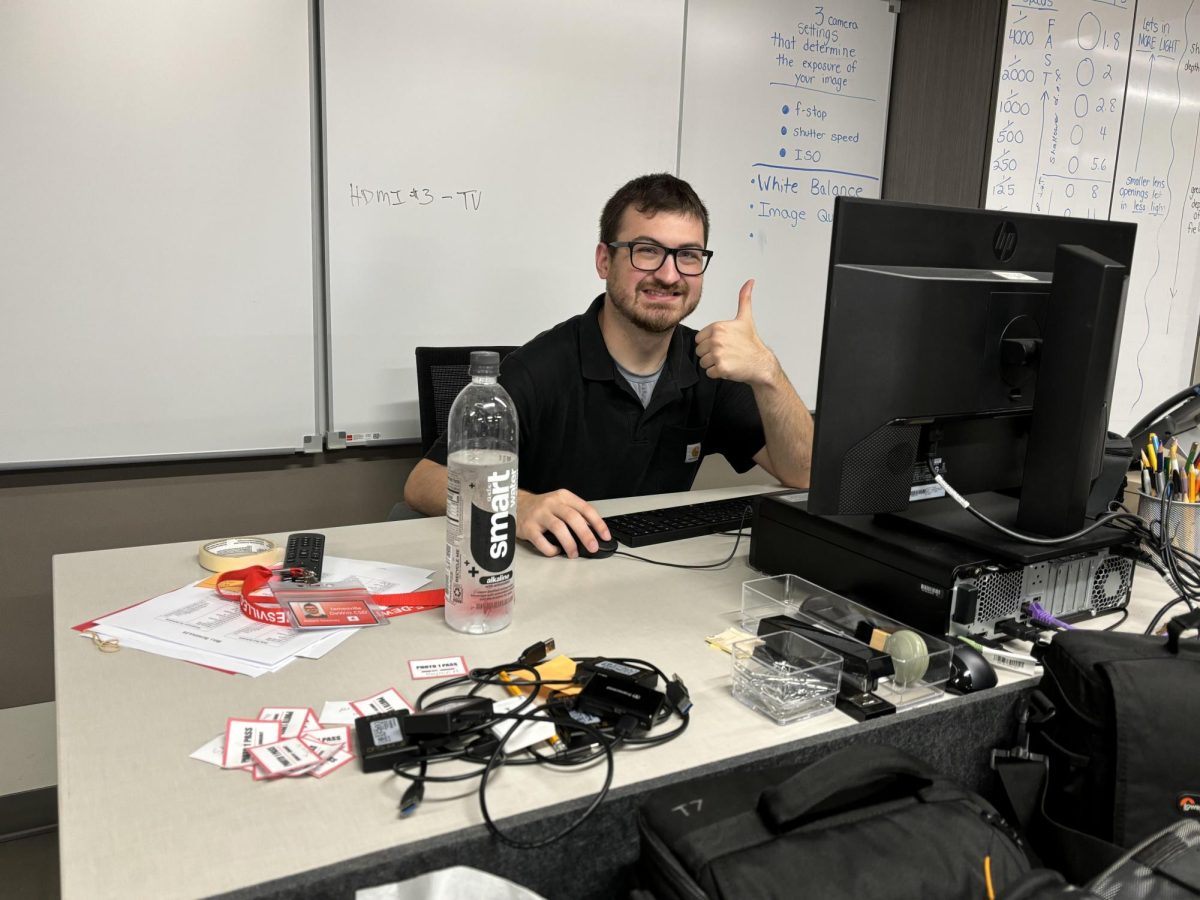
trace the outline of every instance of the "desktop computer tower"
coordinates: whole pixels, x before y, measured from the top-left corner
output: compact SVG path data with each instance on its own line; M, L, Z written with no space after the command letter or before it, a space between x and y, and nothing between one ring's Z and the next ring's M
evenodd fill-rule
M767 575L791 573L933 635L953 634L1002 639L1031 619L1025 607L1035 601L1057 618L1070 622L1123 608L1129 600L1135 561L1121 552L1130 539L1122 532L1105 528L1061 548L1020 545L1028 550L998 554L937 535L896 516L816 516L807 511L807 491L793 491L764 496L755 506L749 564Z

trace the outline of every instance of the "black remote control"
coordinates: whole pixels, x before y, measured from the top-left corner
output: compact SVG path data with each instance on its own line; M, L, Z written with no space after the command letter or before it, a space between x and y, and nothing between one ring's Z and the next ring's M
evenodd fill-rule
M283 566L284 571L293 568L305 569L313 574L315 580L319 580L322 572L325 538L324 534L316 533L294 533L289 536L287 541Z

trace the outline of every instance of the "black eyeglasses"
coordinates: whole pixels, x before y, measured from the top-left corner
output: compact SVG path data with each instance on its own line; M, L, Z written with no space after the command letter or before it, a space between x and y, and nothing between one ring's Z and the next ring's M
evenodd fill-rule
M607 243L610 248L628 248L632 266L640 271L655 272L661 268L668 256L674 257L675 267L681 274L698 275L704 272L713 254L712 250L692 248L668 248L655 243L643 242L615 241Z

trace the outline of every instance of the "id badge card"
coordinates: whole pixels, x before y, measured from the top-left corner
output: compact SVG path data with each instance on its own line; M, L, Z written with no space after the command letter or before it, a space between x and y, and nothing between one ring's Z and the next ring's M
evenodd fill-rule
M273 595L280 608L285 611L296 629L304 630L370 627L388 624L388 619L375 607L367 590L356 577L337 582L323 582L309 585L286 582L271 584Z

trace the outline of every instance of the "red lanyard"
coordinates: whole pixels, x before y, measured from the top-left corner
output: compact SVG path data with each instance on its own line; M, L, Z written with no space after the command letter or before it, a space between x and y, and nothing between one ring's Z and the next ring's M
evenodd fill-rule
M291 622L286 612L273 602L251 596L256 591L267 585L271 578L284 574L284 570L272 570L262 566L251 566L243 569L226 572L219 575L215 588L218 594L226 599L239 601L242 614L257 622L278 626L291 627ZM223 589L223 585L232 582L240 582L240 593ZM288 572L294 576L303 575L304 569L293 569Z

